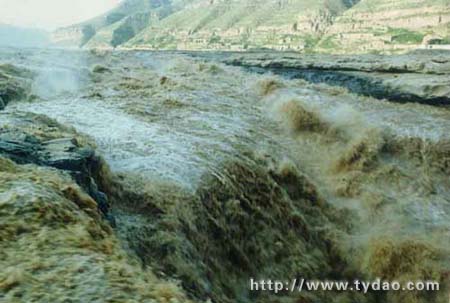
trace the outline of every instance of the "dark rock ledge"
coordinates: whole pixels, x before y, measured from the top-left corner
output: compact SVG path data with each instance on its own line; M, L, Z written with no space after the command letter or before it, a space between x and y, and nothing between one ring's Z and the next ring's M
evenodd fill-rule
M4 109L8 103L12 101L26 98L31 86L31 81L34 75L30 72L26 70L18 68L12 65L8 64L0 64L0 110Z
M108 169L104 161L95 151L93 144L86 138L77 133L71 128L60 125L55 121L44 116L27 113L15 113L1 112L0 117L0 156L10 159L19 164L33 164L51 167L68 172L77 183L81 187L97 202L99 210L111 223L115 223L109 212L109 202L107 196L102 190L107 182L103 178L108 176Z
M413 102L432 105L450 105L450 52L432 53L426 53L416 52L416 53L394 56L357 55L353 56L312 55L274 54L243 54L230 56L221 61L227 64L245 68L253 72L262 73L271 72L289 79L303 79L312 83L325 83L330 85L344 87L354 93L400 103Z

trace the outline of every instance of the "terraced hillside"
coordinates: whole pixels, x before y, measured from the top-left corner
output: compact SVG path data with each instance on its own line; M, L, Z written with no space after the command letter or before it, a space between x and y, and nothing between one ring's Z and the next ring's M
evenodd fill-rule
M364 0L347 11L342 16L338 17L328 31L326 37L319 43L318 47L321 51L338 50L342 52L357 51L363 52L368 51L384 50L413 49L421 45L431 48L450 44L450 0L424 0L402 1L378 0Z
M189 49L216 49L243 50L251 48L268 48L282 50L286 49L301 50L309 46L332 24L334 18L348 8L348 4L341 0L295 1L284 0L278 1L260 1L256 0L238 1L212 1L202 0L186 7L182 10L165 18L154 27L149 27L126 44L126 46L143 46L152 48Z
M104 47L114 47L148 49L209 50L223 50L240 51L256 49L269 49L308 52L335 52L342 53L355 52L400 51L418 48L447 48L450 40L450 0L379 1L373 0L246 0L242 1L228 0L129 0L122 3L117 9L88 22L59 30L54 33L54 41L59 44L82 46L91 48Z

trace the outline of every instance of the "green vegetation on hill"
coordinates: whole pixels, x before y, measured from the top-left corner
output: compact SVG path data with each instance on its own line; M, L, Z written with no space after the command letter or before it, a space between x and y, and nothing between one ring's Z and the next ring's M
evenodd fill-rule
M126 26L120 27L113 32L113 37L111 41L112 46L116 47L117 46L127 41L132 38L135 34L135 33L132 27L128 25L124 25Z
M401 28L394 29L390 28L392 29L389 29L388 33L392 35L392 42L398 43L401 44L418 44L422 42L425 35L421 33Z
M83 35L81 43L81 46L85 45L91 38L95 36L96 32L95 28L93 26L88 24L82 28L82 33Z

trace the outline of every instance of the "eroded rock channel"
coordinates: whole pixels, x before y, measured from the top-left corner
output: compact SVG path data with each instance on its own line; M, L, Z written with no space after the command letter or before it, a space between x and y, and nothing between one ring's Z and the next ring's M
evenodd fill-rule
M395 104L355 95L334 87L271 75L254 73L221 64L214 60L174 53L33 51L18 53L10 50L0 53L0 60L15 68L0 69L7 88L18 89L0 115L0 265L6 270L0 273L0 300L21 300L28 302L235 302L445 302L447 294L381 292L368 294L323 292L278 294L249 292L249 278L291 279L295 278L344 280L381 278L394 280L435 279L446 287L449 269L449 233L450 113L447 108L416 104ZM23 82L5 82L17 78L11 71L16 69L25 75Z
M228 56L223 61L228 64L246 67L255 72L262 73L271 72L289 79L302 79L312 83L323 83L346 88L351 92L365 96L405 103L412 102L435 105L450 105L450 55L445 51L417 51L410 54L392 56L370 55L362 55L357 58L352 56L314 55L309 56L278 54L249 54Z

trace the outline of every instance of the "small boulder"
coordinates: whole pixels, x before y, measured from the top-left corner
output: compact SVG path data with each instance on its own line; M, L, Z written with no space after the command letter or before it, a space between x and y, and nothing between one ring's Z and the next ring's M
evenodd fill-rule
M97 66L94 66L93 71L92 69L93 73L111 73L111 70L108 68L104 66L99 65L95 65Z

